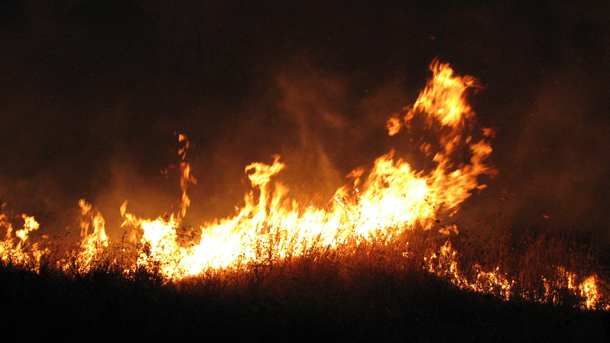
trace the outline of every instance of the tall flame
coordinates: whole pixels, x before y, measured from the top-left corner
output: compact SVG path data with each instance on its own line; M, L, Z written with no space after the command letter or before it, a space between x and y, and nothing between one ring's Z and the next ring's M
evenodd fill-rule
M126 220L123 226L131 226L143 232L141 244L151 247L148 256L141 256L140 262L145 265L149 262L162 267L162 272L171 280L199 273L209 268L227 268L264 259L256 248L260 243L272 250L276 258L300 254L312 248L333 248L341 244L372 239L381 232L387 235L397 235L418 225L429 229L440 210L457 210L459 204L469 197L473 189L480 188L477 177L490 169L485 163L492 150L489 143L491 129L479 130L479 140L475 142L470 134L477 129L472 110L465 100L465 90L476 84L472 77L455 77L450 67L435 60L431 65L433 76L415 103L400 120L394 117L394 126L389 135L394 135L402 127L412 128L415 117L424 117L424 129L436 134L438 151L431 157L435 166L429 173L414 170L405 160L395 157L392 151L378 158L364 180L361 172L353 171L353 182L338 189L325 208L304 204L288 197L288 187L275 178L285 166L277 155L272 164L254 163L245 168L253 190L244 196L245 206L233 217L216 220L201 227L202 235L200 245L184 246L179 243L174 228L184 214L188 205L186 182L192 181L188 164L183 161L183 175L181 183L183 191L183 204L181 216L157 219L153 221L140 219L123 211ZM466 163L458 161L456 150L465 148L469 157ZM433 149L427 141L419 147L429 156ZM180 153L183 158L187 145Z
M429 67L433 74L413 105L394 115L387 122L388 134L393 137L406 128L408 138L416 140L417 148L429 160L426 168L418 170L391 151L377 158L368 172L358 169L348 175L350 182L336 190L324 207L289 197L289 188L277 178L285 167L278 154L271 165L255 162L244 168L252 189L244 195L244 207L238 208L234 216L203 223L199 240L183 239L181 224L191 201L187 194L188 183L197 183L185 158L190 144L185 135L179 135L179 141L185 144L179 151L180 161L182 199L179 212L152 219L143 219L127 211L127 201L120 208L123 222L120 226L131 233L126 238L138 249L134 256L136 266L163 276L169 282L215 270L237 269L303 255L312 250L332 250L347 246L355 246L381 238L402 242L401 249L407 252L408 242L402 240L403 234L417 228L432 229L441 213L454 214L475 189L482 189L486 186L479 183L479 176L496 172L486 163L492 151L490 141L494 135L494 129L478 127L475 114L466 100L467 90L478 85L472 76L456 76L448 64L434 60ZM512 295L514 282L498 270L486 271L478 266L474 268L475 278L468 278L457 259L457 253L448 240L438 251L424 255L426 270L446 277L460 287L499 295L507 299ZM76 257L78 272L89 272L109 245L102 215L84 200L80 200L82 242ZM23 216L25 226L13 236L11 222L2 213L0 223L7 231L5 240L0 243L2 261L16 261L21 265L27 265L40 260L41 252L32 256L24 247L29 233L39 228L33 217ZM602 301L596 286L598 280L594 274L577 285L572 274L563 272L569 280L568 288L587 299L584 308L594 308ZM445 235L458 234L457 226L441 226L439 232ZM120 265L126 275L134 270L123 266L122 258L126 249L122 240ZM426 132L418 142L417 132ZM63 270L72 268L64 263Z

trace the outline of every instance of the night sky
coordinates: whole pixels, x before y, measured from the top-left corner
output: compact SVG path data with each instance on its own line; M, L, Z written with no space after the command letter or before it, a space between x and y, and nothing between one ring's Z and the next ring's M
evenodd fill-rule
M471 226L509 225L518 228L564 228L609 230L610 156L610 9L607 1L516 1L479 4L463 1L424 1L398 5L376 1L363 6L352 2L312 1L245 1L5 0L0 2L0 188L6 211L32 214L49 230L63 230L78 217L78 199L84 198L98 207L111 226L119 219L119 206L127 199L129 211L152 218L176 208L180 201L177 133L186 134L194 145L186 156L199 183L188 190L193 203L185 223L196 226L217 216L231 215L248 189L243 167L254 161L271 162L275 153L289 166L283 176L297 197L324 198L345 182L344 176L353 168L372 165L375 158L395 147L401 137L387 137L385 126L387 117L414 102L430 74L428 66L434 58L450 63L458 75L474 75L484 87L468 97L482 126L498 128L491 161L500 171L497 179L481 178L490 187L471 197L455 220Z

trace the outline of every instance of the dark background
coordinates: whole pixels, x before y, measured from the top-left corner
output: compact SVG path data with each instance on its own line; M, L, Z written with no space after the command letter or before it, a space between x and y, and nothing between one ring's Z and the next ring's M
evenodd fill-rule
M458 75L475 75L484 87L469 97L482 125L498 129L491 161L501 171L496 179L481 178L490 187L468 199L456 220L466 227L561 228L598 230L603 238L608 228L610 121L609 6L606 1L520 1L474 4L470 2L422 1L402 4L318 1L179 1L69 0L57 1L4 0L0 4L0 188L6 212L32 214L50 230L63 230L78 217L78 199L84 198L96 205L113 227L119 219L119 205L129 199L128 210L149 218L175 209L180 200L177 133L186 134L195 145L186 156L199 183L188 190L193 203L185 224L198 225L215 217L231 215L247 189L243 167L254 161L272 162L272 155L280 154L289 167L283 175L295 195L322 199L345 181L344 177L353 167L367 166L406 136L387 137L384 124L389 115L413 103L430 74L428 66L435 57L450 63Z

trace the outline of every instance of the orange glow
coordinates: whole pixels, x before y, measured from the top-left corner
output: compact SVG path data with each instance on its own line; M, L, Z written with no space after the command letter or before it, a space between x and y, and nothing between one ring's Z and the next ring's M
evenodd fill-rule
M477 127L475 114L466 100L466 91L478 84L472 76L455 76L449 65L434 60L429 67L433 74L413 106L405 108L404 114L394 114L387 123L388 135L396 137L404 129L410 134L417 129L424 129L429 135L417 148L429 158L432 167L425 172L416 170L392 150L377 158L369 171L355 170L349 176L352 181L336 190L325 206L320 207L289 197L289 188L277 178L286 167L280 156L275 156L272 165L258 162L248 165L244 170L253 189L244 195L244 205L231 217L216 219L201 225L201 236L197 243L182 240L178 230L190 204L187 192L189 183L197 183L185 158L190 143L184 135L178 135L184 146L179 150L182 198L179 211L153 219L144 219L128 212L127 201L120 208L123 221L120 227L128 232L127 240L139 249L135 257L135 266L160 274L169 282L215 270L237 269L303 255L312 250L330 250L370 242L380 237L397 241L416 228L437 230L448 240L436 251L424 254L424 269L447 279L465 289L494 294L508 300L514 295L514 282L498 267L485 270L477 264L473 269L474 277L468 276L458 260L459 254L448 239L459 234L457 225L434 226L439 215L453 215L473 191L486 188L478 182L481 175L495 172L487 163L492 151L490 141L496 133L493 129ZM109 247L110 241L106 234L103 216L84 200L80 200L82 241L76 257L77 272L88 273ZM11 224L4 215L0 215L0 227L7 229L6 238L0 245L2 261L13 260L26 265L37 258L23 248L30 232L39 229L34 217L22 216L26 224L13 237ZM568 288L585 299L584 308L591 309L608 302L601 297L597 285L599 280L593 275L576 285L571 277ZM134 270L116 261L115 255L113 263L119 264L127 275ZM547 294L537 298L546 299L551 292L547 288ZM408 242L403 242L401 248L407 251Z

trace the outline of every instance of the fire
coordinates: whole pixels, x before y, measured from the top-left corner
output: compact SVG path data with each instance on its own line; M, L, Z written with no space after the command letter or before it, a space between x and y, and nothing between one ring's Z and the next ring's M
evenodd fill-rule
M101 254L104 248L108 247L108 238L105 232L105 222L102 216L99 212L92 209L92 205L81 199L79 202L82 217L80 222L81 230L81 249L76 259L76 265L80 272L87 273L95 266L95 261ZM91 226L93 226L93 232L89 232Z
M15 232L15 235L18 239L17 243L12 235L13 228L11 223L5 214L0 214L0 228L6 228L5 240L0 243L0 259L2 262L24 267L36 269L40 267L41 258L47 251L43 249L38 249L38 244L36 243L29 245L28 238L29 234L34 231L39 229L39 224L32 216L22 215L24 221L23 228Z
M416 144L419 151L429 159L429 167L424 170L415 170L405 159L395 157L396 151L390 151L376 159L369 171L355 170L347 176L350 182L336 190L324 207L288 197L289 187L280 181L279 177L286 166L277 155L271 165L255 161L244 169L252 188L244 197L244 205L231 217L218 219L201 225L200 239L194 240L179 228L190 204L187 192L189 183L197 183L185 158L191 143L183 134L177 138L185 145L179 150L182 198L179 211L153 219L144 219L128 212L126 201L120 209L123 219L121 227L126 232L120 246L120 253L111 258L111 264L118 265L126 276L140 268L158 274L169 282L205 273L211 270L247 269L252 266L304 255L313 250L339 250L346 247L355 247L381 238L399 243L408 256L408 242L404 239L415 229L436 230L445 237L459 234L456 225L438 226L436 221L440 215L453 215L473 191L484 189L485 185L478 182L482 174L494 175L495 171L487 163L492 150L490 142L495 133L493 129L478 127L475 114L466 100L467 90L477 87L477 80L470 76L456 76L450 66L435 60L430 66L433 75L413 105L404 109L403 114L394 114L387 122L388 135L397 136L404 128L409 136L423 130L427 135ZM462 288L497 295L507 300L515 295L515 282L498 268L485 270L477 264L467 274L458 260L458 254L448 239L438 250L423 256L425 270L444 277ZM75 258L77 272L86 273L92 270L112 244L106 234L103 216L84 200L80 200L82 241ZM35 265L44 252L35 247L25 248L28 234L39 227L33 217L23 216L25 224L13 237L11 223L5 215L0 215L0 226L6 229L6 238L0 245L1 260L24 265ZM579 284L570 281L568 288L585 299L585 308L594 308L603 301L597 288L598 280L594 274ZM125 244L125 236L135 252L130 255L134 265L125 264L124 258L129 252ZM66 271L72 267L60 260L60 267ZM547 299L541 295L536 300Z

